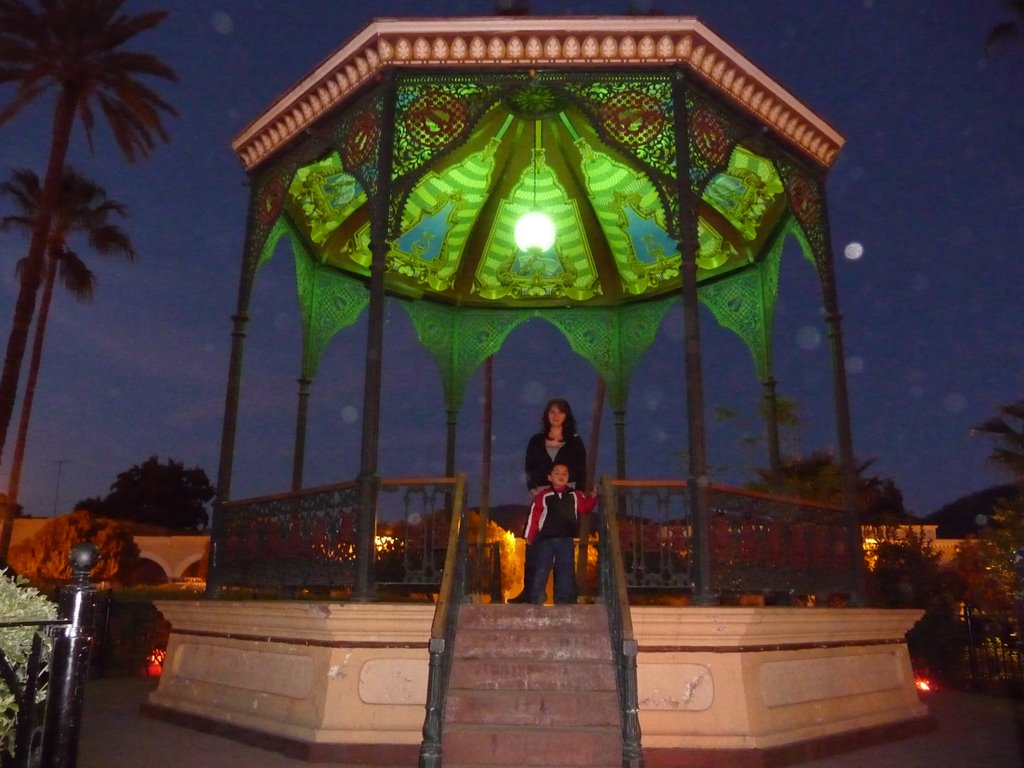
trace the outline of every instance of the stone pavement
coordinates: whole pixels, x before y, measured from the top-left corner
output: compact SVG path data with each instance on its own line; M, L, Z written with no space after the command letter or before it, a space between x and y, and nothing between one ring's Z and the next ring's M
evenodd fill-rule
M140 716L139 709L156 680L120 678L89 681L87 688L77 768L292 768L316 766L323 768L341 768L337 763L309 763L208 734ZM923 700L929 705L938 727L932 732L827 758L801 763L803 768L1024 768L1024 701L962 692L939 691L923 695Z

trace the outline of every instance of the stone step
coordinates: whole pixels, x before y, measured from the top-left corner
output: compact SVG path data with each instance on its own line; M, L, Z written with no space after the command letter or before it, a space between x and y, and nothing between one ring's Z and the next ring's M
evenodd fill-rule
M510 604L471 604L461 606L459 612L459 628L468 628L512 630L528 628L545 630L562 628L580 631L599 631L607 633L608 629L607 608L602 604L563 606L541 606Z
M622 766L621 716L605 605L546 606L473 604L461 606L445 705L442 750L445 768L504 766L556 768Z
M537 661L598 660L612 661L612 653L607 633L552 631L541 632L529 629L515 630L481 630L460 628L457 633L453 649L454 659L529 659Z
M469 690L457 691L449 690L445 705L445 725L488 725L505 727L522 726L560 727L621 726L618 694L612 690L599 693L584 691L519 691L497 690L475 691Z
M450 674L449 689L503 690L616 691L615 667L607 660L576 660L572 662L535 661L531 659L516 659L460 658L453 666Z
M521 727L496 730L491 726L456 725L451 727L446 726L442 738L442 757L445 768L470 768L474 766L543 766L547 768L557 768L563 766L593 766L599 768L619 768L622 764L622 749L621 730L617 727Z

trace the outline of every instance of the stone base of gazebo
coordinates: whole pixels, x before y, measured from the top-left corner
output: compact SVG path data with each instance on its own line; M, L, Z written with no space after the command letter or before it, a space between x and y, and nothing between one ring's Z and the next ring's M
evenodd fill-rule
M931 725L927 709L918 699L904 637L921 612L846 608L636 607L632 609L634 633L639 644L638 683L642 740L647 766L699 766L723 763L745 766L779 765L916 733ZM226 601L158 602L172 629L162 677L145 708L145 713L308 760L357 764L416 765L425 711L429 635L434 605Z

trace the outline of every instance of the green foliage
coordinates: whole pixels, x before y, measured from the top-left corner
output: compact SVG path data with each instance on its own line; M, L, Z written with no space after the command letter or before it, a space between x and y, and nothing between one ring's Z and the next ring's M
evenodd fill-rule
M959 546L953 564L961 582L961 598L963 602L984 613L1010 612L1015 608L1014 598L1020 587L1014 565L1017 550L1024 546L1024 499L1018 498L1012 501L1002 500L996 503L987 526L980 531L976 539L965 542Z
M748 485L755 490L838 505L843 503L841 467L829 450L822 449L803 456L787 457L782 460L778 484L773 482L770 469L758 469L760 479ZM866 471L875 460L870 459L861 462L854 467L856 478L858 501L865 522L899 522L906 518L902 495L892 479L880 476L866 476Z
M866 581L869 602L874 606L892 608L928 608L936 595L947 591L948 581L940 564L941 555L933 549L931 541L924 535L923 530L905 526L877 526L873 531L877 543L871 555Z
M956 668L966 641L964 625L960 619L958 606L959 584L956 571L941 562L941 556L920 528L880 525L872 531L877 544L871 554L865 580L869 602L872 606L888 608L924 608L923 616L907 635L908 645L914 662L936 675Z
M95 517L88 512L80 510L68 515L55 518L42 527L33 537L11 548L9 559L11 567L34 583L42 585L63 583L73 578L68 556L73 546L85 541L91 541L100 549L100 558L92 573L93 581L115 581L132 573L139 556L139 550L129 529L117 521Z
M999 415L975 426L972 430L972 435L984 435L995 438L997 443L990 453L988 459L990 464L1006 472L1018 481L1024 483L1024 398L1010 404L998 407Z
M0 572L0 615L5 623L55 620L57 614L56 605L48 600L35 589L29 586L24 578L13 576L5 570ZM46 633L34 627L4 627L0 624L0 655L13 670L19 686L23 687L28 679L27 663L35 636L39 634L47 650L52 642ZM18 712L16 695L0 675L0 753L13 754L14 738ZM37 691L37 702L42 702L46 696L45 675L41 674Z
M1018 493L996 501L985 526L978 532L976 540L960 548L954 562L963 584L963 601L975 609L987 613L1014 610L1014 597L1020 589L1014 565L1017 551L1024 547L1024 494ZM971 434L983 434L995 439L996 443L988 457L990 464L1011 476L1020 488L1024 488L1024 398L1016 402L998 407L998 415L975 427Z
M182 463L171 459L162 464L155 455L145 461L119 474L111 487L111 493L103 500L87 499L79 503L76 508L86 508L99 516L182 530L195 531L204 529L209 519L208 505L216 494L204 470L197 468L186 469Z

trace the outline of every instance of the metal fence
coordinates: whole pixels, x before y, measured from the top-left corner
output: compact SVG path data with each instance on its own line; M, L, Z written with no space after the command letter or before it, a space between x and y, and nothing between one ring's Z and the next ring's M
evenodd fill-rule
M710 485L707 490L709 498L708 545L710 590L721 603L749 594L774 604L815 603L847 598L856 592L854 559L863 553L850 551L852 518L841 508L802 500L774 496L721 485ZM632 594L691 594L695 587L694 533L688 484L684 481L613 481L614 498L628 586Z
M16 669L15 665L0 653L0 674L15 700L16 716L13 751L0 753L0 764L5 768L73 768L76 763L85 682L88 676L96 606L96 591L88 576L99 556L99 550L91 542L74 546L70 556L74 580L60 590L58 605L58 621L0 623L0 629L29 628L34 630L31 650L24 669ZM45 686L47 695L41 703L38 694ZM44 637L48 635L51 640L47 654Z
M212 543L214 554L209 580L219 588L269 589L278 592L343 589L354 586L356 575L357 530L360 512L360 488L351 482L285 494L225 503L217 510ZM448 478L382 479L376 514L375 549L375 579L378 587L403 590L436 588L440 581L451 518L454 479Z

